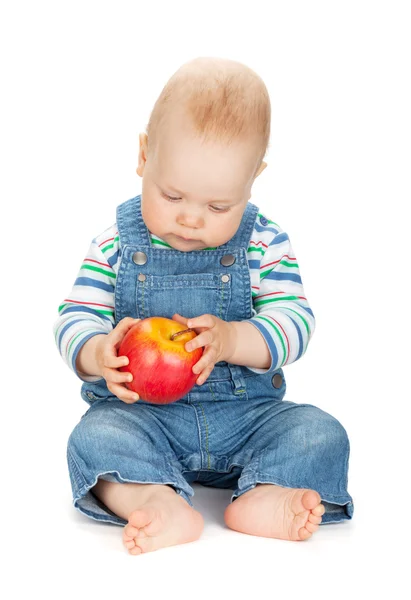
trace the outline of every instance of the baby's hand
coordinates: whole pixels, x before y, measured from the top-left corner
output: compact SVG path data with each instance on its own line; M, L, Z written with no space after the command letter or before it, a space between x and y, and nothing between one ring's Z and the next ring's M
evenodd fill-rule
M129 373L117 371L120 367L128 365L129 361L126 356L117 357L118 349L124 337L128 331L139 319L134 319L127 317L120 321L114 329L107 335L101 336L96 351L96 357L100 373L106 381L108 390L126 403L135 403L139 398L138 394L126 388L125 382L132 382L133 376Z
M200 386L206 381L217 362L222 361L229 361L229 358L233 353L235 345L235 330L231 323L222 320L212 315L207 314L191 319L187 319L178 314L174 314L173 319L186 326L195 330L197 337L185 344L185 350L190 351L200 347L205 347L202 357L193 367L193 372L200 375L196 382Z

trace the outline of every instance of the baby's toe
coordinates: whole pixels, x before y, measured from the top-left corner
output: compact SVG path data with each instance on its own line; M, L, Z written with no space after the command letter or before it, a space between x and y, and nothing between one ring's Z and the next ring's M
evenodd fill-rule
M138 534L139 530L135 527L129 523L125 526L124 531L124 535L125 539L128 538L135 538Z
M315 533L319 528L319 525L311 523L312 522L308 521L307 522L305 526L305 529L311 534Z
M299 535L300 540L303 541L311 537L312 533L308 530L306 526L300 529L298 533Z
M324 505L320 504L311 510L312 514L316 516L320 516L320 517L325 513L325 509Z
M309 514L308 519L309 522L313 524L318 525L321 523L322 519L322 517L321 516L317 516L313 514Z

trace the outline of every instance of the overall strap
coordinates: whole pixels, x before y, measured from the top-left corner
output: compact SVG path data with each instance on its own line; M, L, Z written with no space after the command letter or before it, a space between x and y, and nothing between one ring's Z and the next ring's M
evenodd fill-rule
M141 194L124 202L117 207L116 219L117 223L121 246L130 245L137 245L150 247L151 244L148 230L144 223L141 213Z

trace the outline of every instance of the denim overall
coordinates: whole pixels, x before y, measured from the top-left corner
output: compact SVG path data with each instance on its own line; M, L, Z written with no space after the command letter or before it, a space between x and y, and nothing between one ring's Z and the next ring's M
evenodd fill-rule
M204 385L197 385L183 399L168 405L155 405L141 399L134 404L125 404L108 391L104 379L82 385L82 396L91 406L72 433L68 443L68 463L75 507L93 519L120 524L127 523L107 509L90 491L99 477L108 481L163 484L170 485L191 505L194 493L191 483L234 489L231 501L261 483L271 483L285 487L314 489L319 493L326 509L322 523L335 522L352 518L353 502L347 491L349 443L345 430L335 418L313 406L283 401L286 385L282 369L257 373L245 367L218 362ZM120 240L121 262L115 288L115 306L116 324L125 317L142 318L153 316L171 317L176 312L188 318L208 313L228 321L247 320L254 314L247 254L258 210L252 203L248 203L239 228L232 240L215 249L186 252L153 246L141 214L141 196L120 204L117 210L117 222Z

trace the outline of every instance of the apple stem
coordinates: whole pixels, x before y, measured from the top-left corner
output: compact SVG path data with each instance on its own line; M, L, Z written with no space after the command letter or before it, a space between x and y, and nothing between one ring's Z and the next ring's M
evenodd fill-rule
M171 340L174 341L177 337L182 335L193 331L193 329L188 329L181 331L177 332L171 336Z

